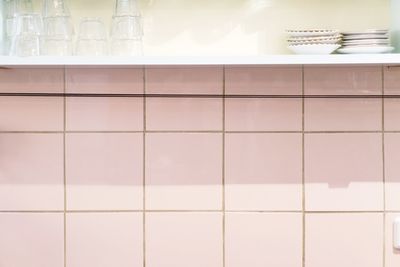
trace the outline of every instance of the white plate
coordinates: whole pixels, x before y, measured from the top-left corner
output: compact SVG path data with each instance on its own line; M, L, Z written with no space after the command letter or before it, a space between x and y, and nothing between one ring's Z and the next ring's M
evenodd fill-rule
M344 47L337 50L338 53L347 54L375 54L388 53L393 51L394 49L394 47L388 46L347 46L349 47Z
M343 39L346 40L355 40L372 39L388 39L389 37L390 36L385 34L381 35L370 34L366 34L364 35L352 35L344 36Z
M346 36L351 35L356 35L373 34L388 34L389 31L387 30L379 30L369 29L371 30L367 30L359 32L343 32L342 34Z
M297 54L317 54L321 55L323 54L327 55L332 53L340 47L340 45L334 44L308 44L306 45L289 45L288 48L293 52Z
M286 32L292 37L306 37L319 36L323 36L334 35L339 34L339 31L337 30L315 29L313 30L287 30Z

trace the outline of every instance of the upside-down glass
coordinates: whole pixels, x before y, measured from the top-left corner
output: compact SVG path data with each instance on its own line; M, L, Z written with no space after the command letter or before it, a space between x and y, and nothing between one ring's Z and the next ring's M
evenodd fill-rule
M116 0L116 5L115 9L114 16L140 16L140 10L138 5L137 0Z
M135 56L143 54L143 50L142 39L143 33L141 23L141 17L137 16L114 16L112 23L111 32L111 54L117 56Z
M42 12L43 18L52 17L58 17L62 16L63 17L70 16L70 12L64 0L44 0L43 6L43 10Z
M83 56L96 56L105 55L108 53L107 44L107 37L104 23L98 18L86 18L81 21L77 43L76 48L76 55Z
M15 28L15 32L12 38L12 43L11 48L10 55L17 56L40 56L40 41L42 30L42 20L40 15L36 14L21 14L16 17Z
M43 19L44 25L44 30L42 46L42 54L52 56L67 56L72 55L73 47L73 43L72 41L74 33L72 23L70 17L58 16L60 17L48 17Z

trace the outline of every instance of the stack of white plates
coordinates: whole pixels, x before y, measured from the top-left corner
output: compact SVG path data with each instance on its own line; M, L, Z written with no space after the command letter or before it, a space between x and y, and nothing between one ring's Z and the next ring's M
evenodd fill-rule
M340 47L341 39L341 35L338 30L318 29L312 30L287 30L288 38L287 40L288 44L288 48L292 51L297 54L330 54Z
M390 44L389 38L389 34L388 30L366 30L368 31L354 32L347 32L343 33L343 40L342 47L338 51L339 53L356 54L387 53L393 51L394 49Z

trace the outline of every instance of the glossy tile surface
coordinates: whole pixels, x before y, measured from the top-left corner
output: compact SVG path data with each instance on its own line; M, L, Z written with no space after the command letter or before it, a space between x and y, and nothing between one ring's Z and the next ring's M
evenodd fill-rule
M386 209L389 210L393 210L400 211L400 168L399 164L400 154L400 133L386 133L385 136L385 187Z
M111 93L116 94L144 94L143 74L143 70L139 68L66 68L66 91L69 93L90 93L107 94Z
M67 199L68 209L77 210L137 210L143 208L143 189L142 185L143 181L143 134L123 134L99 133L97 134L67 134L66 139L66 165Z
M222 67L202 66L204 67L192 67L150 67L146 69L146 93L155 94L222 94L223 90L223 71Z
M64 107L63 98L53 98L37 97L33 98L23 97L0 97L0 131L63 131L64 127L64 117L63 113Z
M242 267L246 266L259 267L270 266L293 267L298 267L302 266L302 215L299 213L295 214L281 213L226 213L226 220L225 233L226 237L225 241L226 263L226 267Z
M100 97L98 98L67 98L66 103L66 127L68 131L143 131L143 98L118 98L114 97L110 98Z
M222 205L222 134L187 133L187 134L172 133L170 134L157 133L146 135L146 209L161 210L205 210L220 209Z
M386 213L385 222L385 240L386 238L385 247L386 245L385 254L385 267L395 267L400 266L400 250L395 248L394 249L393 238L394 221L398 218L400 218L400 213Z
M225 126L226 131L302 131L302 101L298 99L225 99Z
M302 134L249 134L227 134L225 148L225 199L226 209L231 210L301 210L302 200Z
M64 70L61 68L28 68L24 69L15 68L13 69L0 69L0 92L13 93L63 93L64 89Z
M392 99L385 99L384 102L384 110L385 120L384 125L385 131L400 131L400 115L399 117L400 111L400 98L396 99L394 98Z
M384 90L385 94L390 95L400 95L400 69L397 67L384 67Z
M67 262L70 267L92 266L103 267L115 266L124 267L143 267L143 215L140 213L91 213L87 214L81 213L67 215Z
M300 95L302 92L302 76L301 67L254 67L239 66L235 67L226 67L225 79L226 93L230 94L265 95Z
M64 203L63 150L63 138L62 134L22 134L0 134L0 210L58 210L63 209Z
M304 78L305 94L312 95L377 95L382 94L383 89L382 86L382 70L380 66L331 66L327 67L319 66L307 66L304 70Z
M222 213L178 213L170 212L168 213L146 213L146 267L185 267L189 266L194 267L219 267L223 265L222 224Z
M345 134L306 134L305 139L305 201L307 210L328 211L353 211L362 210L371 211L383 209L383 170L382 137L380 133L347 133Z
M29 266L52 267L64 267L64 245L63 214L37 213L0 213L0 266L24 267Z
M374 99L305 99L305 130L308 131L380 131L382 128L382 100Z
M362 266L367 267L383 267L383 215L378 213L338 214L306 214L305 259L306 266L311 267L335 267L339 266L346 267Z

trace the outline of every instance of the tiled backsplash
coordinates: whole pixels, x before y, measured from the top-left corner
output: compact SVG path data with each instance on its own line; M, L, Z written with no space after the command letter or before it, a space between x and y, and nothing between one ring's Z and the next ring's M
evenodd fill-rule
M108 267L262 267L266 266L281 267L396 267L400 265L400 251L394 251L392 244L392 222L400 213L400 98L368 97L385 94L400 95L400 68L380 66L292 67L161 67L113 69L69 68L0 70L0 92L16 93L173 94L282 95L277 98L170 97L88 96L0 96L0 266L15 267L80 267L85 266ZM303 94L321 97L302 98Z

